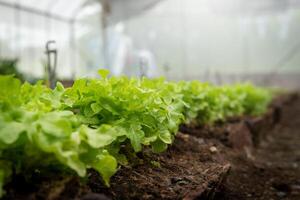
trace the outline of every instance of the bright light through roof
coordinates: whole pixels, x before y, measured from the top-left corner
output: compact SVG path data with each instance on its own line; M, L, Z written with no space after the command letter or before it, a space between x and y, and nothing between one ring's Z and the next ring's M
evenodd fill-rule
M94 14L98 12L101 12L102 11L102 7L101 4L97 3L93 3L93 4L88 5L83 8L80 12L78 17L80 18L81 17Z

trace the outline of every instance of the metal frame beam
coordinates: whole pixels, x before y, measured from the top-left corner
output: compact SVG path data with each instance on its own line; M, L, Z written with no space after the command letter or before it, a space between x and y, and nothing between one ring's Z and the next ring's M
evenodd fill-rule
M46 17L51 18L56 20L65 22L70 23L72 22L72 19L70 19L63 17L59 15L53 14L48 12L44 12L40 10L32 8L17 4L13 4L5 2L0 0L0 6L8 7L11 8L19 10L30 13Z

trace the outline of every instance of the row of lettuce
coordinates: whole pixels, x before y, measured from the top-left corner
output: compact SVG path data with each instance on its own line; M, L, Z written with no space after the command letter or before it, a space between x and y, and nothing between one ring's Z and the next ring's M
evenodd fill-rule
M109 179L116 172L120 165L128 165L128 157L122 148L129 148L133 153L141 151L146 145L155 152L162 152L171 144L180 124L185 123L211 123L225 119L232 116L249 115L258 115L265 112L272 97L271 93L267 90L255 87L250 84L240 84L229 86L215 86L197 81L168 82L162 78L157 79L117 77L107 78L108 71L100 70L101 79L78 79L72 87L65 89L59 82L54 90L45 87L41 82L33 85L27 83L21 84L19 80L9 76L0 76L0 195L4 194L3 185L9 181L13 173L30 173L34 171L53 167L64 172L77 173L80 177L85 177L89 168L93 168L100 173L105 184L109 186Z

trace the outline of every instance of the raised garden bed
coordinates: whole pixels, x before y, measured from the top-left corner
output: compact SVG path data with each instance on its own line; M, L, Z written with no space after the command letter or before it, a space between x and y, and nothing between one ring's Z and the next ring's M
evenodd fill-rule
M191 129L186 127L180 129L183 133L178 133L174 143L166 152L159 154L154 154L146 150L138 156L140 163L128 168L123 167L111 178L111 186L109 189L102 184L101 177L93 170L90 171L87 180L81 180L77 177L64 176L60 176L53 178L54 176L33 178L26 182L24 177L15 177L13 182L6 187L8 192L4 199L80 199L88 200L89 199L197 199L209 199L220 198L220 192L229 173L231 166L230 162L232 158L237 156L236 152L247 147L252 148L253 143L251 139L253 133L245 123L245 118L240 118L226 123L208 127L200 127ZM278 126L279 120L274 123L275 114L274 107L271 106L267 114L258 120L264 122L258 125L262 126L269 125L271 120L272 127ZM294 96L284 96L284 100L276 104L276 109L283 110L283 107L288 107L292 101L296 101ZM256 123L253 123L252 128L259 130L256 134L266 134ZM242 157L247 158L246 151L237 153ZM239 137L240 144L235 137ZM255 122L258 118L252 118ZM268 133L272 133L271 128Z
M197 82L167 83L162 80L148 80L108 79L104 76L102 80L77 80L72 88L66 90L60 85L53 91L45 88L41 85L33 86L26 85L19 88L18 82L6 76L3 80L7 86L7 80L14 82L15 90L28 93L25 100L11 90L7 90L7 97L3 96L1 109L10 111L1 115L4 146L2 162L10 163L13 167L9 169L2 163L1 170L12 176L4 187L6 194L3 199L160 199L214 199L220 192L232 167L232 158L237 155L250 160L254 160L253 151L267 135L267 132L280 122L283 107L297 100L296 96L285 96L275 100L269 108L265 107L270 99L268 91L247 85L216 87ZM9 127L22 127L21 133L16 128L14 134L21 137L19 139L14 137L6 139L3 135L9 135ZM179 133L174 134L180 123L188 124L181 126ZM22 149L15 152L15 145ZM32 157L33 161L44 160L40 163L30 161ZM20 162L21 167L12 161ZM41 107L35 112L36 105ZM235 115L243 116L234 119ZM13 102L18 105L9 105ZM74 171L82 177L77 176Z

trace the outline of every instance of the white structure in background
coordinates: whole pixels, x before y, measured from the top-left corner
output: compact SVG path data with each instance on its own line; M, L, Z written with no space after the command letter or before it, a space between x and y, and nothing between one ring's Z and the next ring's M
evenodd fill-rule
M157 68L154 57L153 53L149 50L145 49L140 50L135 48L131 38L125 34L124 24L120 22L115 25L115 26L108 28L107 32L108 38L107 44L108 46L108 52L107 56L108 66L111 71L111 75L120 75L125 74L131 76L142 76L153 77L157 75Z
M107 58L109 66L113 75L122 75L126 66L130 65L133 51L132 45L132 41L129 37L124 34L124 27L123 23L119 23L114 26L114 27L110 28L107 30L108 34L108 43L107 41L108 47L108 58Z
M154 57L153 53L151 51L145 49L137 51L138 64L139 70L139 75L141 76L152 77L159 76L158 71Z
M217 71L223 75L228 74L247 74L268 73L273 70L279 61L286 60L280 70L283 73L299 74L300 51L294 52L291 57L289 52L294 51L295 47L299 41L300 25L299 21L300 7L300 0L284 0L280 1L272 0L265 1L259 0L228 0L224 1L216 0L165 0L136 17L133 17L123 22L128 29L126 33L134 39L134 46L140 49L150 49L155 56L156 63L159 69L163 69L164 66L169 69L167 75L169 79L196 79L205 74L207 68L213 75ZM155 40L151 40L149 36L151 32L154 36Z
M0 0L0 58L19 58L18 67L20 71L34 78L43 78L44 74L45 53L45 43L50 40L55 40L57 45L58 55L57 76L61 79L70 79L81 76L95 76L97 69L106 67L118 74L121 70L121 66L127 66L128 60L131 56L130 39L124 35L117 33L111 37L113 45L117 45L111 51L117 50L110 59L117 58L117 60L111 60L112 65L117 67L111 67L106 64L107 55L104 49L108 48L106 42L107 38L104 34L104 29L108 29L121 20L125 20L138 15L144 12L162 0L71 0Z

